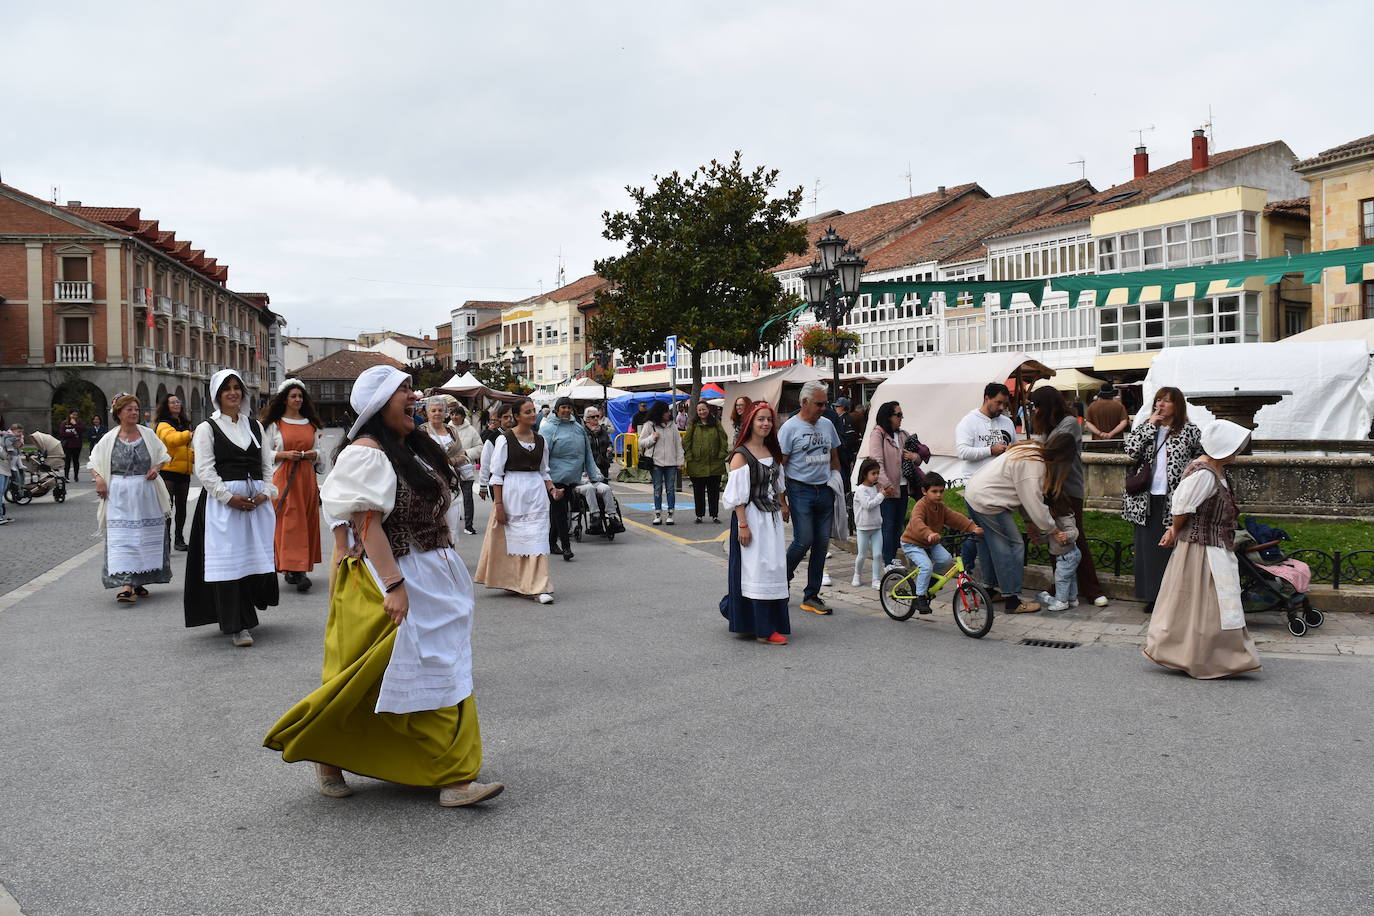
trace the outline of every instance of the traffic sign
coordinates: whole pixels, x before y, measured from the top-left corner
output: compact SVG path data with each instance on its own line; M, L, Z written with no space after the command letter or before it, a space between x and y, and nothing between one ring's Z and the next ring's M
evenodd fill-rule
M676 335L667 336L665 348L666 356L666 366L669 368L676 368L677 364L677 347L678 339Z

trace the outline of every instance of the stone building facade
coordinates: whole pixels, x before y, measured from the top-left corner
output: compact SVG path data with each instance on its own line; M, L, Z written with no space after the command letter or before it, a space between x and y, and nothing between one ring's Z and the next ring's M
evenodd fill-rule
M1294 169L1309 183L1311 206L1311 251L1374 245L1374 134L1327 150L1297 164ZM1346 283L1341 270L1327 270L1313 296L1313 323L1318 324L1374 318L1374 268L1366 265L1362 283Z

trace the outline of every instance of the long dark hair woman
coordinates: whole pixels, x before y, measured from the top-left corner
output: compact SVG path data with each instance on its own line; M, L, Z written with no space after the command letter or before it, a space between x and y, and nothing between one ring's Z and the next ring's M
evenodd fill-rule
M321 492L325 511L334 519L348 519L352 549L338 554L325 641L324 684L292 708L268 734L263 744L282 753L284 761L314 760L320 793L334 798L353 794L342 774L348 771L407 785L439 787L440 806L466 806L494 797L505 788L499 783L475 783L481 764L481 738L472 692L471 631L474 586L453 546L453 492L458 482L442 448L410 419L415 398L408 374L387 365L365 370L354 385L350 401L358 417Z
M176 394L166 394L158 405L154 430L170 455L170 462L162 468L161 475L172 500L174 513L172 528L175 550L184 551L188 548L184 538L188 496L194 458L191 442L193 436L194 424L182 400Z
M652 524L657 525L665 522L673 526L678 474L685 459L681 434L672 420L670 407L666 402L658 401L649 406L646 422L638 429L638 444L640 453L651 458L653 462L652 479L655 511ZM668 492L666 521L662 514L664 489Z
M219 408L196 428L193 438L195 474L204 487L194 512L187 564L184 603L185 624L190 627L217 623L237 648L254 645L252 630L258 626L257 611L278 604L279 594L274 555L275 511L271 501L278 495L272 480L273 459L260 424L245 408L246 390L237 371L226 369L215 373L210 382L211 401Z
M1108 601L1097 577L1092 554L1087 543L1084 521L1084 468L1082 458L1082 439L1081 426L1075 414L1071 413L1062 392L1047 385L1032 391L1030 398L1033 430L1047 443L1054 437L1065 436L1073 443L1074 457L1062 486L1062 494L1072 512L1077 532L1076 545L1082 555L1076 573L1078 596L1085 602L1089 601L1098 606L1106 606Z
M713 523L719 524L720 479L726 472L726 462L730 449L728 437L719 419L708 403L699 400L695 406L694 417L688 425L683 440L685 473L692 482L695 504L695 522L700 524L708 513Z
M763 401L752 404L742 423L730 461L722 506L731 513L727 590L718 607L731 632L771 645L787 645L790 628L785 524L789 518L781 449L777 434L778 425L775 410Z
M905 523L905 518L909 495L902 470L902 463L907 433L901 428L903 412L899 401L889 401L880 405L868 434L867 452L879 465L878 489L885 498L880 507L882 522L883 558L885 566L893 564Z
M308 575L322 560L320 537L319 490L315 467L319 454L319 435L323 425L309 392L301 381L292 378L284 380L261 414L269 449L274 459L273 483L280 495L275 501L276 517L274 548L277 570L283 573L285 581L304 593L311 588L312 582Z

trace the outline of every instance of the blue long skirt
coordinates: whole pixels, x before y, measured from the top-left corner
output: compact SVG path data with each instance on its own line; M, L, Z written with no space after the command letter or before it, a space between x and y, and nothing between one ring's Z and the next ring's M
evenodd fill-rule
M737 531L737 516L731 511L731 528L729 540L729 556L727 582L728 593L720 600L719 607L722 616L728 621L730 633L753 634L761 638L775 633L790 634L789 603L787 598L767 600L748 598L742 595L741 576L742 557Z

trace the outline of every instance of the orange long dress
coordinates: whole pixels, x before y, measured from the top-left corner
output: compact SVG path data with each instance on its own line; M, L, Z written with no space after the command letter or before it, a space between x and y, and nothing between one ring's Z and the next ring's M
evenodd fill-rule
M276 469L273 480L279 494L286 494L275 501L276 525L274 542L276 566L280 572L310 572L322 559L321 548L319 488L313 464L308 461L284 461ZM307 451L315 448L315 431L314 425L289 423L284 418L276 424L282 440L281 451Z

